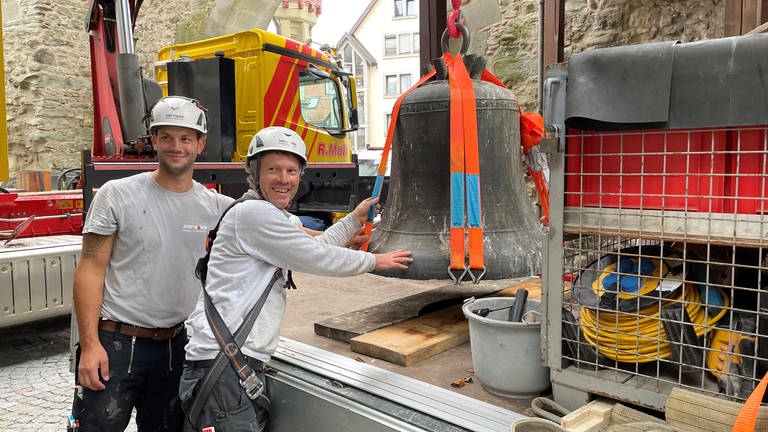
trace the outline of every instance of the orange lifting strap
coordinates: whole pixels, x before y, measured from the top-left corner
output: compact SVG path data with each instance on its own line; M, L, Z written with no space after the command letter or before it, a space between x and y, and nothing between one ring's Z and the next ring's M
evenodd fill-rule
M466 273L477 284L485 272L483 248L483 235L480 193L478 140L477 133L476 101L471 79L460 54L453 58L448 54L444 54L449 73L450 109L451 214L449 275L456 283L460 283ZM465 237L469 239L469 267L465 263ZM455 271L462 271L461 276L457 278L453 275ZM473 271L481 272L477 277Z

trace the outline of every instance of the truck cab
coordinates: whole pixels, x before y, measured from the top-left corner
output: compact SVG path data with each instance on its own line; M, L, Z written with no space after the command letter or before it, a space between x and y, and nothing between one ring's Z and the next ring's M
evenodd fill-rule
M246 31L184 44L171 45L160 50L155 69L155 76L165 94L180 94L198 99L211 113L211 123L220 122L219 136L209 136L209 145L219 139L226 140L234 139L234 146L219 155L208 155L214 161L244 161L251 137L262 128L269 126L282 126L295 130L307 144L309 162L352 162L352 153L348 132L357 130L356 100L354 78L338 66L329 54L300 43L260 29Z

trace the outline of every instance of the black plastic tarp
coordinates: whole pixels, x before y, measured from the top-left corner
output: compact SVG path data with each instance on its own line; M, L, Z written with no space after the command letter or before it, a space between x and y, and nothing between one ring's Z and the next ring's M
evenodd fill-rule
M768 33L687 43L665 42L599 49L573 55L568 64L568 87L566 99L566 126L583 130L616 130L656 128L702 128L752 125L768 123Z

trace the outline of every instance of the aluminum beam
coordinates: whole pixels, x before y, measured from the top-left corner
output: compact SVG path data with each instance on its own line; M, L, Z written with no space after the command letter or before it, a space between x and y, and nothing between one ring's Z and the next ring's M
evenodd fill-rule
M321 376L326 382L335 383L330 387L342 390L355 388L354 402L401 417L404 409L414 412L410 416L415 426L430 430L508 431L512 422L525 416L409 377L363 363L317 348L285 338L280 338L280 344L271 364L277 371L288 375L292 373L289 366L294 366L302 370ZM429 428L427 418L437 426Z

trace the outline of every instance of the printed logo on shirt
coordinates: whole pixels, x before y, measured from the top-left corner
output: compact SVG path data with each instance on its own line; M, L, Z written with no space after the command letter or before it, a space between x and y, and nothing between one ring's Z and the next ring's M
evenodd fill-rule
M213 427L206 427L201 430L201 432L215 432L215 428Z
M195 224L183 224L183 231L186 232L206 232L211 231L209 227L205 225Z

